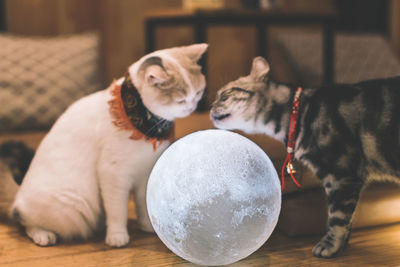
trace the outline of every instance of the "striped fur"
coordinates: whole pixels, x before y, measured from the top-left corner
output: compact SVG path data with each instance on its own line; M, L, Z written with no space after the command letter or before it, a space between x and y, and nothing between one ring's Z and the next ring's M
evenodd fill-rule
M321 180L326 192L328 201L328 232L313 249L314 256L328 258L335 256L345 247L350 237L352 217L361 192L365 185L371 180L400 181L400 77L366 81L355 84L338 84L328 85L317 88L305 88L300 99L300 110L295 149L295 157L310 167ZM275 83L268 79L269 64L262 58L254 58L251 74L230 83L221 89L211 111L211 117L218 128L243 130L250 133L265 133L285 143L288 132L289 116L296 86ZM249 92L246 98L237 98L238 90L234 90L235 86ZM267 71L261 72L255 68L265 69Z

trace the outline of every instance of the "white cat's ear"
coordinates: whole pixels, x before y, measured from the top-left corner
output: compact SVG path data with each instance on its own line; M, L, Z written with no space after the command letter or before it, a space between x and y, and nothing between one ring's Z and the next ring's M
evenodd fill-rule
M195 44L184 47L182 47L184 53L195 62L197 62L206 51L208 47L208 44L204 43L199 43L201 44Z
M259 56L260 57L255 57L253 60L250 75L254 80L259 81L263 81L267 79L268 74L270 70L270 67L268 63L264 58Z
M152 86L156 86L161 84L165 82L168 78L168 74L166 72L161 66L157 65L151 65L146 68L145 77L145 81Z

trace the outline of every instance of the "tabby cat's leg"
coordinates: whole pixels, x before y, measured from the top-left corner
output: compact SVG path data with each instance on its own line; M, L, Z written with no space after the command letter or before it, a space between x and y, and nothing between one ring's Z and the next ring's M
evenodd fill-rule
M342 177L339 179L331 174L326 176L322 180L327 195L328 203L328 230L324 237L320 241L313 249L313 254L318 257L329 258L336 256L347 244L350 237L352 218L358 201L362 186L362 184L360 180L348 177Z

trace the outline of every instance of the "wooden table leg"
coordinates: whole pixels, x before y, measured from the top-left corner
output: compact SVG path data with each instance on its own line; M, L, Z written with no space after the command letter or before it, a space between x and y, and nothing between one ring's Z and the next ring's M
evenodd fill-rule
M333 83L335 80L334 74L335 68L335 41L334 32L331 24L328 23L324 25L323 30L323 82L326 83Z
M5 31L6 31L7 26L6 19L6 13L5 0L0 0L0 32Z
M155 41L155 34L156 26L154 22L149 20L146 20L145 25L145 50L146 54L147 54L154 51L156 46Z
M266 34L267 34L266 30L267 28L265 24L261 23L260 22L257 26L257 56L261 56L265 58L266 58L268 49L267 46L267 39Z
M209 105L205 96L207 96L207 87L208 83L207 72L207 56L203 55L201 59L200 58L199 63L202 67L202 73L205 75L206 79L206 83L207 83L203 97L198 104L197 112L198 111L205 111L208 109ZM207 26L202 20L196 20L194 24L195 43L206 43L207 41Z

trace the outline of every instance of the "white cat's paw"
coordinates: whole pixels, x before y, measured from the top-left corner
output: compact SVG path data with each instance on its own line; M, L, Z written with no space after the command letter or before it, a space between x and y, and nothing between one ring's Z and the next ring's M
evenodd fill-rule
M45 230L41 228L35 227L27 227L26 230L27 235L31 238L36 245L41 246L50 246L55 245L57 241L57 237L55 233L48 231Z
M121 231L117 232L107 232L105 243L110 246L113 247L123 247L127 245L128 245L130 238L128 233L126 232L128 231Z

